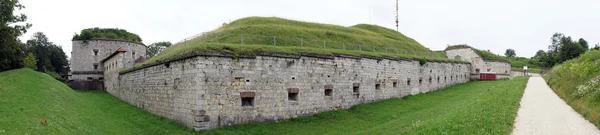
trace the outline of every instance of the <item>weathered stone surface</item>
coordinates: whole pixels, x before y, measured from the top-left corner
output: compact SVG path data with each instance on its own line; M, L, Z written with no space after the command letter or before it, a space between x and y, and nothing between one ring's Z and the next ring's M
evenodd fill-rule
M186 126L198 130L211 129L223 126L256 122L270 122L302 116L310 116L321 112L340 109L347 109L355 105L367 103L392 98L399 98L404 96L437 90L469 81L470 65L462 63L449 63L431 62L421 65L418 61L408 60L399 60L339 57L330 58L310 57L303 56L299 58L287 57L258 56L254 58L242 58L236 59L225 57L198 56L172 62L168 66L161 64L122 74L117 78L116 87L107 87L109 93L129 103L145 109L153 113L179 122ZM252 92L254 96L252 106L242 106L242 98L246 92ZM297 100L289 100L288 95L290 91L298 93ZM331 96L326 96L324 92L326 88L332 90ZM354 86L359 86L358 91L354 91ZM379 89L374 88L379 84ZM206 113L200 113L201 109ZM395 88L393 82L397 83Z
M141 44L124 41L110 40L78 40L73 42L70 63L72 75L69 79L72 83L71 87L75 89L86 88L88 83L84 82L97 81L101 82L105 80L103 72L107 65L102 65L101 60L106 58L120 48L124 48L127 52L122 54L123 62L121 68L126 67L132 66L135 64L134 60L141 56L145 57L146 51L146 46ZM81 84L85 86L79 86L78 84Z
M459 49L446 50L445 52L447 57L451 59L457 59L466 61L471 63L471 79L479 79L479 73L482 72L495 72L497 73L497 77L498 79L505 78L510 78L511 76L511 64L506 62L494 61L486 61L481 58L481 56L474 51L473 48L461 48Z

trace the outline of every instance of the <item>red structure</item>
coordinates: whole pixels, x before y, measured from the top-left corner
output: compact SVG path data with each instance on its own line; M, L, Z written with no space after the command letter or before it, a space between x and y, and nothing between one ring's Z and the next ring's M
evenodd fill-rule
M480 80L487 80L492 81L496 80L497 73L493 72L481 72L480 75Z

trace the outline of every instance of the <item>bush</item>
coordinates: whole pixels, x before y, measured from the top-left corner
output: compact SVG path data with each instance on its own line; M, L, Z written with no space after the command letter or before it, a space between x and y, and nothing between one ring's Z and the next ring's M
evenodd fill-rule
M99 28L95 27L97 28L90 28L82 30L80 34L75 34L72 40L80 40L101 39L105 39L120 40L129 41L137 43L142 43L142 40L137 34L131 33L123 29L113 28Z
M33 53L29 53L24 57L23 64L26 67L24 68L29 68L35 70L37 69L37 62L36 57Z

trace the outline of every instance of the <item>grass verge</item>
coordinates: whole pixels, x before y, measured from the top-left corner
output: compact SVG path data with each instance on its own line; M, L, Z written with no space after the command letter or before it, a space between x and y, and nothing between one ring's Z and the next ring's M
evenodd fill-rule
M297 118L276 123L266 123L232 126L219 129L194 133L191 129L184 128L175 122L158 117L124 102L102 91L74 91L47 75L27 69L20 69L0 73L0 104L0 133L15 134L507 134L511 132L517 109L527 81L526 77L518 77L511 80L471 82L454 86L444 90L411 96L401 99L392 99L369 104L359 105L347 110L332 111L319 114L312 117Z
M543 77L558 96L560 97L576 111L586 119L600 128L600 51L596 50L593 50L581 55L577 58L566 61L563 63L554 67L546 73L545 73Z
M528 77L517 77L511 80L471 82L455 86L439 91L407 97L403 99L393 99L369 104L359 105L347 110L342 110L322 113L311 117L294 119L277 123L256 124L233 126L215 130L200 132L204 134L509 134L512 130L514 121Z

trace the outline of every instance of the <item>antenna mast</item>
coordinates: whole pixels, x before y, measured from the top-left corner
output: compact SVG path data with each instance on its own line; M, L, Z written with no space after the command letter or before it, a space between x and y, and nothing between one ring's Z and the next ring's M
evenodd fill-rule
M398 0L396 0L396 17L395 15L396 19L396 26L398 32L398 21L399 23L398 18Z

